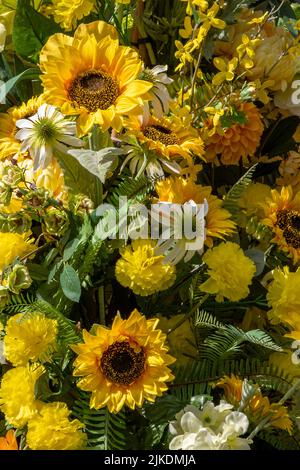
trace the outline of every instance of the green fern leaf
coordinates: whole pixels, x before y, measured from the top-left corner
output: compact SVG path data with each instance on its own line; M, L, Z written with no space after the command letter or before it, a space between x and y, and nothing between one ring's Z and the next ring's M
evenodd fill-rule
M240 198L247 187L252 182L252 178L256 169L257 164L255 164L238 180L230 190L226 196L224 200L223 207L231 213L233 221L237 221L240 210L238 203Z

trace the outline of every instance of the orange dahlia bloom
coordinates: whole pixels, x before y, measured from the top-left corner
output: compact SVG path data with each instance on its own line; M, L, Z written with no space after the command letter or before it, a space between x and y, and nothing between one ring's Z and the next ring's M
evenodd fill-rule
M245 113L246 123L242 124L237 123L228 128L224 129L220 126L216 127L209 132L209 136L207 142L207 148L205 156L208 161L214 161L218 155L222 164L229 165L237 165L241 158L246 162L248 162L248 157L253 156L259 145L262 133L264 128L261 115L257 107L251 103L242 103L239 108L239 112Z

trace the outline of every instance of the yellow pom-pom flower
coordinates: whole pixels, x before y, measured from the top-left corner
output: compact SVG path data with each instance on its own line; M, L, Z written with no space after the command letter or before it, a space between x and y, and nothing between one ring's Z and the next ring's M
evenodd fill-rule
M297 324L300 328L300 299L299 295L300 275L300 268L298 268L296 272L290 272L290 271L287 265L282 269L276 268L273 273L273 280L267 287L268 291L267 296L268 303L271 309L268 313L268 317L272 323L277 324L281 322L290 325L292 328L297 329Z
M16 257L22 257L30 254L34 250L34 246L32 244L34 240L30 240L25 234L9 233L0 232L0 273L7 267L12 264Z
M64 29L68 31L73 29L77 26L77 22L86 16L90 14L94 7L95 2L91 0L52 0L52 3L50 11L53 15L55 22L61 25Z
M151 295L157 292L165 290L172 286L176 278L176 268L172 265L163 263L165 257L162 255L156 255L155 252L156 241L152 240L137 240L133 240L131 244L120 250L121 258L116 262L115 273L117 281L124 287L129 287L135 294L143 296Z
M7 421L13 426L19 428L24 427L27 423L37 412L40 408L42 403L36 399L35 393L36 383L38 379L44 372L43 366L36 364L31 364L33 365L21 366L11 369L4 374L2 378L0 390L0 409L4 414Z
M271 192L271 197L265 200L264 209L264 218L261 222L272 229L274 236L275 237L271 240L278 245L282 251L292 258L295 264L299 262L300 258L300 191L295 192L291 186L283 187L279 193L275 188Z
M247 217L256 216L261 218L263 216L264 212L263 208L264 202L271 194L271 188L267 185L260 183L250 183L245 190L239 200L239 205L241 209Z
M198 350L197 352L195 337L192 330L190 322L188 319L183 320L186 316L183 314L179 314L168 318L163 316L159 316L159 326L162 330L166 334L175 327L175 329L169 333L168 338L168 345L169 345L171 354L175 356L177 365L184 365L188 363L191 359L196 359L198 355ZM179 323L181 325L176 327Z
M208 161L213 161L219 156L222 164L227 165L237 165L242 157L245 164L247 164L249 157L254 156L255 152L259 145L262 133L264 128L261 115L257 107L251 103L242 103L239 108L239 112L243 113L246 121L244 124L236 123L225 129L224 129L219 125L211 130L206 141L207 145L207 149L205 156Z
M110 329L100 326L96 327L93 335L84 330L83 335L84 343L73 345L72 348L78 355L74 363L75 368L74 375L84 377L78 381L77 386L81 389L92 393L89 407L98 409L107 406L110 413L118 413L125 404L133 410L136 406L141 407L145 399L153 403L157 396L161 396L168 388L166 383L174 378L168 366L176 360L168 354L168 349L166 345L166 336L161 330L156 329L159 319L147 319L135 309L127 320L122 320L120 313L116 316Z
M71 413L66 404L61 402L55 402L48 404L44 404L39 411L28 423L28 430L26 438L27 444L31 450L79 450L86 446L87 436L82 430L85 426L79 420L75 419L71 421L69 417Z
M139 114L143 99L152 86L150 82L137 79L143 65L136 52L131 48L119 45L118 34L114 27L102 21L97 21L87 24L80 24L72 37L58 33L50 37L41 52L40 57L40 65L43 73L41 77L45 89L44 98L47 103L60 107L63 114L68 115L78 115L77 125L80 136L86 135L92 128L94 124L98 124L104 131L111 127L117 130L121 130L124 116Z
M246 297L249 293L249 286L256 271L256 267L252 260L245 255L240 247L236 243L229 242L223 243L207 251L203 257L203 261L207 264L209 277L201 286L201 290L210 294L216 295L216 300L221 302L226 298L232 301L238 301Z
M57 321L46 318L43 314L37 313L26 317L22 314L16 314L8 320L6 327L6 334L4 338L4 354L7 360L15 366L25 365L29 361L46 360L55 347L57 331Z

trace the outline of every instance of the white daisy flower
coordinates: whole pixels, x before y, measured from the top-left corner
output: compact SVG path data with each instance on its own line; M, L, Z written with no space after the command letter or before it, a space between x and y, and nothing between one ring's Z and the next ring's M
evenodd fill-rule
M143 74L144 79L154 84L149 92L151 105L153 114L158 118L161 118L164 114L168 114L171 100L167 87L167 85L171 84L173 81L167 74L168 65L158 65L151 69L146 69Z
M42 104L39 108L36 114L26 119L21 119L16 122L16 126L20 129L16 134L16 138L22 142L21 147L22 152L30 151L29 152L34 162L34 171L46 168L50 163L56 151L64 153L68 151L68 147L81 147L84 145L82 141L75 137L76 133L76 123L65 118L62 113L58 111L56 107L46 104Z

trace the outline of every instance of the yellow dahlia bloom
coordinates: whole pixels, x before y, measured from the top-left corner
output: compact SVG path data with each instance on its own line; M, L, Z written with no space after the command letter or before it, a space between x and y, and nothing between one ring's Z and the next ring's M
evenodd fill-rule
M68 194L64 179L64 174L60 166L55 158L53 158L50 164L44 169L38 169L35 173L33 170L33 160L30 158L24 158L19 165L22 168L26 169L25 175L27 181L34 183L38 188L43 188L49 191L54 198L59 200L66 201L68 197Z
M198 204L203 204L206 200L208 204L208 212L205 217L206 223L206 237L205 244L210 247L213 245L213 238L218 238L223 239L234 231L235 226L234 222L230 220L231 215L227 210L222 207L222 201L215 196L211 194L212 188L209 186L205 186L199 185L190 179L185 179L181 177L171 177L160 181L155 186L159 202L168 202L176 204L183 204L191 200Z
M251 421L259 423L264 418L268 417L269 419L268 424L275 428L286 430L291 434L293 424L289 416L288 407L275 403L270 404L269 398L262 395L260 388L256 385L256 391L243 410L247 416ZM231 377L226 376L218 381L216 385L224 390L225 399L227 401L235 406L239 405L242 398L242 394L243 380L237 377L232 374Z
M94 0L52 0L52 3L50 11L52 14L56 23L60 24L62 28L68 31L74 29L77 25L78 21L91 13L94 8L95 4Z
M205 156L208 161L214 161L220 155L220 161L225 165L237 165L242 157L244 163L248 163L248 158L254 156L255 152L259 146L262 133L264 128L261 115L257 107L252 103L247 103L240 104L239 112L243 112L247 121L245 124L241 124L237 123L228 128L224 129L219 125L210 131L206 142L207 146ZM213 123L209 123L210 128Z
M282 160L280 164L278 169L280 177L276 179L276 184L280 186L289 186L289 185L293 187L293 189L300 190L300 153L294 151L290 151L286 159Z
M222 302L226 298L232 301L238 301L246 297L249 293L249 286L256 271L255 265L251 259L245 256L238 244L230 242L223 243L207 251L203 257L203 261L207 264L209 277L201 286L201 290L210 294L215 294L217 302Z
M0 273L7 267L12 264L16 257L22 257L27 255L34 250L33 239L29 240L26 234L21 235L17 233L8 233L0 232Z
M151 295L157 292L165 290L172 286L176 279L176 267L171 265L163 263L165 256L155 254L156 240L143 240L139 239L132 241L131 245L125 247L120 249L121 258L116 262L115 273L117 281L124 287L128 287L137 295L146 296Z
M161 330L156 329L159 319L147 319L135 309L126 321L122 319L119 313L115 318L110 330L102 326L98 326L93 335L84 330L83 335L84 343L71 346L78 356L74 363L75 367L74 376L84 376L76 385L83 390L92 392L90 407L98 409L107 406L110 413L118 413L125 404L133 410L136 406L141 407L145 399L154 403L156 396L162 395L168 388L166 383L174 378L168 366L176 360L168 354L168 349L165 344L166 336Z
M264 212L263 208L265 199L271 196L271 188L267 185L260 183L250 183L245 190L239 200L239 205L244 214L248 217L256 216L262 219Z
M195 336L194 336L189 319L184 321L184 322L168 335L168 343L170 350L171 354L176 358L176 365L184 365L189 362L193 358L197 358L198 354L196 346ZM162 316L158 316L159 320L159 326L162 330L166 334L180 322L185 318L185 314L179 314L173 316L169 318Z
M28 430L26 440L28 447L32 450L80 450L86 446L87 436L82 430L85 426L78 419L70 420L70 411L65 403L59 402L53 402L55 403L44 404L38 413L29 420L28 425Z
M21 366L11 369L3 375L0 390L0 409L4 414L7 421L14 427L20 428L24 427L27 423L37 412L40 408L42 404L35 396L36 383L39 378L44 372L44 368L40 365L36 364L31 364L33 365Z
M292 356L294 351L290 350L285 350L282 352L276 352L270 355L269 360L270 365L276 367L278 367L280 371L284 371L285 373L290 375L295 380L299 378L300 378L300 368L299 364L295 364L294 365Z
M300 259L300 191L295 193L290 185L286 187L282 187L280 193L275 189L271 191L271 197L265 200L264 209L264 218L261 222L272 229L274 236L275 237L271 240L280 247L280 249L293 259L294 263L299 263Z
M43 104L43 97L42 95L38 97L34 97L30 99L25 103L17 107L10 108L6 113L0 113L0 159L12 158L13 157L20 152L21 142L15 139L15 135L17 132L16 122L21 119L29 117L35 114L40 106Z
M147 92L152 87L151 83L137 79L142 69L142 63L133 49L119 45L116 28L101 21L97 21L87 25L82 23L75 32L73 37L58 33L49 38L40 55L40 65L43 73L41 77L45 90L44 98L47 103L60 107L62 112L67 115L78 115L77 124L80 136L86 135L92 128L94 124L99 124L104 131L111 127L117 130L121 129L124 117L139 113Z
M181 157L185 159L190 166L193 162L192 157L194 153L197 157L202 157L204 152L203 146L203 142L198 133L185 118L174 114L159 119L146 113L142 116L134 116L126 122L127 133L135 136L140 144L144 144L148 150L153 151L171 161L176 157Z
M56 338L58 329L56 320L48 319L42 314L37 313L32 315L25 316L21 313L10 317L6 325L6 334L4 338L4 354L7 360L15 366L25 365L29 360L34 361L47 359L50 353L54 348L56 344Z
M300 268L298 268L296 272L290 272L288 266L286 266L282 269L276 268L273 273L273 280L267 287L268 291L267 296L268 303L271 309L268 313L269 318L271 322L277 324L281 322L286 323L296 330L298 323L300 327L300 300L299 296L300 274Z

